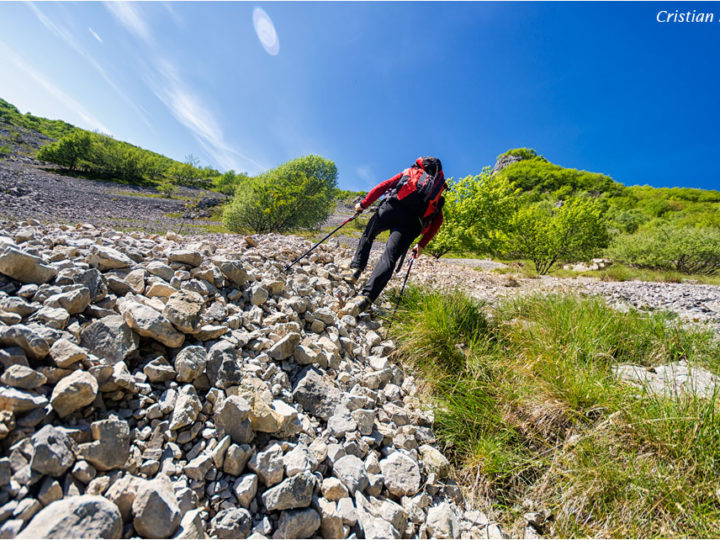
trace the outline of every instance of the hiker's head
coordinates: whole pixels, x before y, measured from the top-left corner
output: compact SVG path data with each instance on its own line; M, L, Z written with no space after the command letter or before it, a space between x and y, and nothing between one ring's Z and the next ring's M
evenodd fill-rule
M430 175L434 176L438 174L438 173L442 174L443 173L441 161L435 157L428 156L424 157L419 157L416 161L415 165L421 168L425 171Z

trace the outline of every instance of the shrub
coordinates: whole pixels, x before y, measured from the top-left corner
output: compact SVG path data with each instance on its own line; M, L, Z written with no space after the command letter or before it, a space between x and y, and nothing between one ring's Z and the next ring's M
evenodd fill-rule
M720 230L708 228L681 227L670 224L665 224L652 228L646 229L634 234L620 235L614 239L607 252L613 260L634 266L657 269L674 270L685 273L707 274L711 275L720 273Z
M337 168L333 162L316 155L300 157L247 181L247 189L237 191L232 202L224 211L223 220L228 229L237 232L248 229L258 233L267 232L282 232L296 228L314 228L327 219L332 211L337 179Z
M537 203L521 207L514 219L511 245L514 252L524 258L532 260L539 274L546 274L556 261L576 261L591 257L607 246L608 238L604 217L604 207L599 201L586 197L569 198L560 208L555 208L548 202Z
M2 145L4 146L0 146L0 158L3 158L10 155L11 153L11 149L6 145Z
M444 221L440 230L428 247L428 252L437 258L451 251L473 252L477 254L494 253L501 249L506 240L512 216L517 207L517 191L507 179L499 175L491 175L489 169L485 169L482 174L448 181L449 190L445 192L445 204L443 209Z
M242 172L236 173L232 170L231 170L214 179L213 183L216 190L221 193L229 197L233 196L239 185L247 181L249 177L247 174Z
M60 138L57 142L44 146L38 151L37 158L42 161L50 162L73 171L81 159L86 158L90 151L91 145L91 137L90 133L82 131L75 131Z

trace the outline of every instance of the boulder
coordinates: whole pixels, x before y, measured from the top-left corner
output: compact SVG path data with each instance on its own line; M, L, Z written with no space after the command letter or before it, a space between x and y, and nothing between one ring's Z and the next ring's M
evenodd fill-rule
M282 461L283 452L281 445L274 443L264 449L264 450L253 455L248 464L249 468L256 473L262 482L268 487L277 484L282 481L284 474L284 469Z
M240 397L236 396L230 396L224 400L222 404L217 408L214 418L216 427L221 433L230 435L233 442L240 444L248 443L252 441L254 437L250 422L248 418L251 408L247 401Z
M32 456L30 460L30 465L32 469L42 474L58 477L63 475L73 464L75 459L72 449L72 444L68 436L62 431L50 425L46 425L31 437L32 447Z
M347 488L353 495L357 490L362 491L366 489L368 485L368 480L363 461L354 455L347 455L337 460L333 465L333 470L334 474Z
M300 403L305 411L327 421L333 413L341 397L341 392L327 375L321 370L313 366L309 366L300 373L297 382L293 388L293 396L296 402Z
M391 494L398 497L407 496L413 496L419 491L421 483L421 476L418 464L410 457L405 453L401 451L396 451L386 458L380 461L380 468L384 479L385 485Z
M120 538L122 534L122 520L118 507L102 496L88 496L84 495L69 497L53 502L38 513L17 538Z
M460 530L458 518L449 503L444 502L429 509L427 514L426 525L429 533L435 538L444 539L456 538L460 536Z
M151 338L169 347L174 348L181 346L185 338L184 334L178 332L168 319L163 316L159 311L138 302L130 301L124 304L124 308L123 317L127 324L136 332L141 336Z
M166 538L172 536L178 528L181 516L177 499L174 493L171 481L166 475L160 474L154 480L143 483L138 489L132 505L132 512L134 516L133 524L136 531L145 538Z
M87 351L65 338L61 338L54 343L50 349L49 353L55 364L57 366L61 368L66 368L77 362L87 359Z
M217 537L223 539L229 539L236 538L243 539L248 537L252 531L253 521L252 516L245 508L231 508L219 511L211 521L211 527Z
M262 496L263 503L268 511L283 510L308 507L310 505L316 481L313 475L310 471L306 471L286 479L277 485L265 491Z
M207 361L207 353L204 347L198 346L186 346L178 352L174 361L174 365L178 382L192 382L204 372Z
M7 346L18 346L30 357L36 359L42 359L48 354L50 347L46 339L33 330L31 327L21 324L17 324L10 326L0 326L0 345Z
M57 274L57 270L54 268L45 264L45 261L39 257L31 255L13 247L6 247L0 250L0 273L23 283L32 283L39 284L46 283L53 280Z
M77 370L73 372L59 381L53 390L51 397L50 402L57 413L61 418L65 417L82 408L93 403L98 392L98 384L96 379L90 374L84 371Z
M48 402L47 398L41 395L32 392L19 389L0 386L0 410L19 414L34 410L45 406Z
M26 366L16 365L11 365L0 377L0 382L7 385L15 388L19 388L27 390L31 390L43 385L47 382L47 378L41 373Z
M311 508L285 511L281 513L277 529L272 538L311 538L320 527L321 521L319 514Z
M120 315L110 315L93 322L81 331L81 346L96 356L113 364L124 360L138 349L138 337L131 329Z
M111 247L98 245L93 245L88 260L89 264L104 272L108 270L126 268L132 265L133 261L126 255Z
M175 431L191 425L195 422L202 407L202 405L197 395L195 388L191 385L185 385L179 391L175 403L169 429Z
M111 416L111 418L94 422L90 426L92 435L95 440L92 442L80 444L77 453L99 470L106 471L118 468L124 468L130 454L130 428L126 421Z

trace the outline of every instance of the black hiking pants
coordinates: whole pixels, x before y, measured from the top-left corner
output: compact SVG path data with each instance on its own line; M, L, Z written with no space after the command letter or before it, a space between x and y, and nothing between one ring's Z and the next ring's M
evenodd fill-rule
M378 234L386 230L390 230L390 234L384 251L380 259L362 290L361 294L373 301L378 297L390 279L397 263L401 256L407 251L414 240L422 231L423 225L421 218L416 214L396 205L391 201L385 201L370 219L360 240L350 267L356 269L364 270L367 265L372 245Z

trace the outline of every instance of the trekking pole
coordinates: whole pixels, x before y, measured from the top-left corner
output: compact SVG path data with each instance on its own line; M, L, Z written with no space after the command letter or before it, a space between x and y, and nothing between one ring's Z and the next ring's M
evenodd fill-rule
M282 273L284 273L299 261L305 257L317 247L344 226L348 223L356 218L360 215L360 212L356 212L355 214L347 219L308 250L293 261L282 270Z
M388 332L392 326L393 320L394 322L394 317L398 308L408 280L410 272L414 262L417 255L413 254L410 259L407 272L404 279L395 307L391 316L390 322L388 326Z

